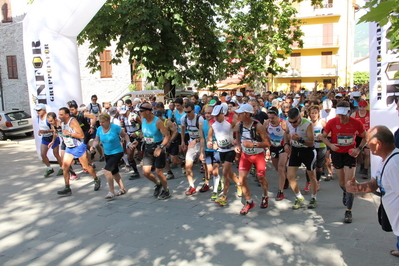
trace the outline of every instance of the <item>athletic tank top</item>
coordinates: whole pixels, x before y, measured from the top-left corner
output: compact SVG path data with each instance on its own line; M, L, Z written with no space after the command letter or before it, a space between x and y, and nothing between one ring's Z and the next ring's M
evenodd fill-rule
M153 144L162 142L162 141L164 137L160 131L157 127L156 124L159 118L158 117L154 117L153 121L149 124L148 124L146 119L144 118L143 117L142 126L142 131L144 138L145 143L148 144Z
M313 129L314 129L314 133L315 143L314 147L317 148L322 148L326 147L326 144L324 142L317 140L316 139L317 136L322 133L323 127L321 123L321 120L323 119L319 119Z
M250 128L251 130L252 124L255 122L252 122L250 127L248 128L246 128L243 124L243 131L241 135L241 140L242 152L243 152L248 155L254 155L264 152L264 148L247 148L243 146L243 141L247 140L248 141L253 141L255 140L251 138Z
M233 128L232 128L230 123L225 120L221 123L217 121L215 121L212 125L212 126L217 143L219 152L226 152L234 150L233 141Z
M39 130L43 130L47 131L51 129L48 125L48 123L46 117L42 121L41 117L38 117L39 123ZM42 137L50 137L54 134L51 132L47 133L41 134Z
M209 129L210 121L206 120L204 120L202 129L203 131L203 133L205 141L205 151L211 151L213 152L217 150L207 148L207 142ZM214 135L212 137L212 142L217 140L216 139Z
M278 125L276 126L274 126L269 122L268 128L267 129L270 136L271 145L274 147L279 147L284 145L284 131L281 125L283 119L280 119L280 121Z
M203 122L204 119L200 116L197 114L196 113L193 120L188 119L188 117L187 116L185 120L187 124L188 125L185 125L187 129L187 131L191 139L198 139L200 138L199 129L199 124ZM198 121L198 128L197 125L197 119Z
M297 133L300 137L306 141L309 140L307 136L307 130L308 126L312 124L308 119L304 118L302 118L302 120L298 127L296 128L295 128L290 124L292 123L287 123L291 136L295 133ZM302 144L295 140L292 140L292 145L293 147L302 148L307 148L309 147L303 144Z
M174 110L174 115L178 130L178 133L181 133L181 119L185 114L185 112L184 112L181 114L180 115L177 109ZM184 132L187 133L187 132L188 131Z
M366 115L363 117L362 118L359 114L359 111L356 111L355 114L355 119L359 120L364 126L366 131L370 128L370 117L369 110L366 110Z
M80 139L66 135L62 135L63 140L66 146L66 147L71 148L79 146L83 143L83 139ZM62 129L65 130L69 131L71 133L76 133L76 131L70 127L70 123L74 118L71 117L68 122L67 124L62 123Z

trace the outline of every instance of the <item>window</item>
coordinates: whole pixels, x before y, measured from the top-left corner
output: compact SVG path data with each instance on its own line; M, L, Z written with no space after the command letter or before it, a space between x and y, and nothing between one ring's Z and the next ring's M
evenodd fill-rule
M10 79L18 79L18 75L17 62L16 56L7 56L6 59L7 59L7 63L8 77Z
M292 53L291 55L291 59L290 66L291 64L291 69L300 70L301 68L301 53Z
M5 23L12 22L11 10L11 6L9 2L9 0L0 0L2 13L2 22Z
M332 52L330 51L328 52L322 52L322 68L330 68L334 67L332 65Z
M101 78L112 78L112 64L110 63L111 59L111 51L109 50L103 50L105 51L100 54L100 60L101 74Z
M333 45L333 24L331 23L327 23L329 24L323 24L323 46L329 46Z

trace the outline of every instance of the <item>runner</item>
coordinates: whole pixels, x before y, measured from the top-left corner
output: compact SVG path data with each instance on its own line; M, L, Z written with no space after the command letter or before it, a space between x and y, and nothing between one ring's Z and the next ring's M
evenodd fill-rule
M181 146L184 153L186 151L185 165L186 175L189 183L189 187L185 193L187 195L192 195L196 193L196 189L194 185L193 173L192 169L194 162L198 157L200 153L200 146L201 148L200 139L200 124L202 124L204 120L200 115L194 113L194 103L189 102L184 105L184 112L187 114L181 118ZM188 147L184 140L185 136L184 133L187 129L189 136Z
M91 98L91 103L87 105L86 109L87 109L89 113L93 114L96 118L96 127L97 129L100 125L99 124L98 117L101 112L101 107L99 103L97 103L98 97L97 99L97 95L92 95ZM100 155L99 161L102 162L104 161L104 157L103 152L101 145L98 145L97 149ZM95 155L95 150L91 152L91 159L93 160ZM91 139L94 139L96 135L96 129L91 136Z
M295 194L296 198L294 205L291 207L294 209L299 209L304 204L305 200L300 191L298 185L298 183L295 178L299 167L303 163L305 166L311 182L311 188L312 192L311 199L308 205L308 208L315 208L317 205L316 193L317 195L317 183L315 173L316 152L314 149L314 135L312 123L308 120L301 117L299 109L293 108L288 111L287 123L288 121L288 129L285 135L285 142L284 147L286 152L290 154L287 172L287 177L289 181L291 188ZM289 139L291 139L291 146L289 140Z
M363 125L366 131L370 128L370 113L367 109L368 105L367 101L363 100L358 103L359 110L352 113L351 117L356 119L360 121ZM360 174L362 174L362 178L364 179L368 179L368 172L370 165L370 150L366 145L363 149L363 153L362 151L357 158L357 159L360 164ZM358 135L357 137L356 135L356 147L358 147L361 142L362 138Z
M354 177L356 166L356 157L363 149L366 143L364 126L360 121L348 116L350 109L350 104L346 101L342 101L337 104L337 117L328 122L323 133L317 137L331 148L331 153L332 161L337 173L339 180L339 184L343 192L343 204L346 208L344 219L345 223L352 223L352 209L354 198L354 194L346 192L345 184ZM355 140L356 134L363 138L358 148L355 148L356 145ZM331 143L326 137L331 131Z
M103 143L105 156L105 160L106 164L104 167L104 174L106 178L108 183L109 191L105 198L106 199L112 199L116 196L124 195L126 192L123 182L119 173L119 167L118 165L123 155L123 149L119 138L123 138L129 143L129 138L125 132L121 127L114 124L110 123L110 116L106 113L102 113L98 115L100 127L97 130L96 136L90 151L94 151L97 146L101 143ZM120 188L116 194L114 188L114 180L117 182Z
M160 200L164 200L170 197L170 192L167 185L167 179L163 173L163 169L165 166L165 162L166 158L164 149L170 138L168 131L164 125L162 120L152 114L152 105L146 102L140 106L140 110L142 121L142 130L144 142L144 150L143 167L142 169L144 176L155 184L154 196ZM137 139L132 143L128 143L127 147L131 149L135 148L138 144ZM151 169L154 164L157 178L151 173ZM163 189L161 193L161 188Z
M283 189L288 188L288 181L287 176L286 167L288 156L284 149L284 134L287 130L286 120L279 118L278 113L278 108L271 106L268 112L269 121L266 121L265 127L270 137L271 144L270 149L271 159L274 167L279 174L279 189L276 197L276 201L280 201L285 198L284 196Z
M201 141L201 153L200 158L202 161L205 160L206 166L207 171L206 172L204 186L200 189L200 193L209 190L209 185L210 177L213 176L213 191L211 195L211 200L214 201L217 199L218 195L219 186L221 183L221 178L219 174L220 157L219 153L216 148L212 147L208 149L207 144L209 130L212 125L215 121L211 114L212 114L213 107L209 106L205 108L205 119L202 125L202 130L200 131ZM216 138L212 135L212 142L214 143L216 142Z
M225 116L225 112L227 112L227 107L225 110L222 105L218 105L214 107L211 115L215 118L215 122L211 126L209 129L207 141L207 148L211 149L214 148L213 135L215 136L219 154L220 161L223 165L223 173L224 179L223 194L214 202L222 206L227 205L227 197L228 191L230 184L230 180L232 180L236 183L237 187L237 196L240 197L242 196L242 189L241 184L236 176L232 170L232 165L234 161L236 154L234 150L233 139L234 128L237 122L235 118L231 123L226 121Z
M238 119L241 121L236 128L237 136L237 145L234 150L238 153L241 153L241 157L239 163L239 181L242 186L242 191L246 199L246 203L241 210L239 214L246 215L249 210L255 207L255 205L251 197L247 177L252 164L255 164L257 172L258 179L261 185L263 193L260 208L268 208L268 183L265 176L266 172L266 163L264 159L265 155L265 148L270 146L270 140L264 127L258 122L252 119L251 117L254 112L253 107L249 104L243 104L235 111L238 115Z
M56 192L61 196L67 196L72 194L69 182L69 175L68 171L71 165L74 158L78 158L83 168L87 170L94 180L94 190L97 191L101 188L101 178L97 178L94 168L89 165L86 152L87 147L84 141L85 136L81 127L76 119L70 116L70 111L67 107L63 107L59 109L59 118L62 122L62 135L66 148L62 164L63 166L63 172L65 187L63 190Z
M53 153L60 167L59 171L57 172L57 176L63 175L62 164L62 160L60 156L59 150L59 146L60 142L59 138L55 138L53 142L53 137L54 133L51 129L51 125L48 123L47 119L46 106L43 104L39 104L34 107L38 115L38 120L39 128L38 135L41 136L41 143L40 150L43 163L47 166L46 171L44 175L45 178L50 176L54 171L50 164L49 158L47 157L47 153L50 148L53 148ZM50 146L50 142L52 145Z

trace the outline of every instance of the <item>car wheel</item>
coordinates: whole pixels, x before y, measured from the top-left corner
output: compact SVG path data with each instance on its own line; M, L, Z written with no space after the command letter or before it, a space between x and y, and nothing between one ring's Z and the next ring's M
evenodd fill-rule
M4 132L0 130L0 142L2 140L6 140L6 136Z
M28 136L29 137L33 135L33 131L25 133L27 137Z

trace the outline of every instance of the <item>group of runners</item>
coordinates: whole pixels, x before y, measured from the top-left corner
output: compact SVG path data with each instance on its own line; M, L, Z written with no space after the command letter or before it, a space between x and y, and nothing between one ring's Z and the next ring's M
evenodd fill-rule
M171 197L168 180L173 179L172 164L180 165L188 180L187 196L197 193L192 166L198 161L204 174L204 180L199 192L212 190L210 199L221 206L227 205L231 180L236 184L236 196L246 198L240 214L245 215L255 206L248 182L248 175L252 172L262 190L259 208L267 208L269 204L268 183L266 176L266 160L270 158L275 169L279 175L279 183L275 201L284 200L284 190L290 186L295 195L294 210L302 207L317 208L317 193L324 172L326 182L332 179L331 159L343 193L343 203L346 208L343 222L352 223L353 194L346 191L345 185L355 174L357 162L361 163L360 172L367 180L370 158L365 139L365 133L369 126L369 113L364 93L356 87L350 92L342 88L337 90L332 89L327 92L297 93L285 95L269 92L248 96L239 91L233 96L223 92L219 97L205 95L199 100L198 96L187 98L178 98L171 102L167 111L162 101L157 103L155 99L129 99L113 107L108 102L102 107L97 102L97 96L93 94L90 105L79 107L75 101L70 101L56 113L46 113L45 105L37 105L35 109L38 113L39 133L42 137L41 154L46 167L45 178L54 172L46 155L51 147L61 167L57 175L64 175L65 187L57 193L62 196L71 194L70 181L78 178L71 165L78 159L81 165L94 179L94 190L100 190L101 180L96 174L95 166L92 162L93 154L98 150L101 160L105 160L104 174L108 182L109 191L105 198L110 199L127 193L119 172L119 166L124 164L132 169L131 180L141 177L136 165L142 163L142 174L155 185L154 196L161 200ZM307 204L296 179L298 168L305 165L307 179L303 191L311 194ZM119 191L114 190L114 179L119 186ZM235 162L238 168L238 175L233 171Z

